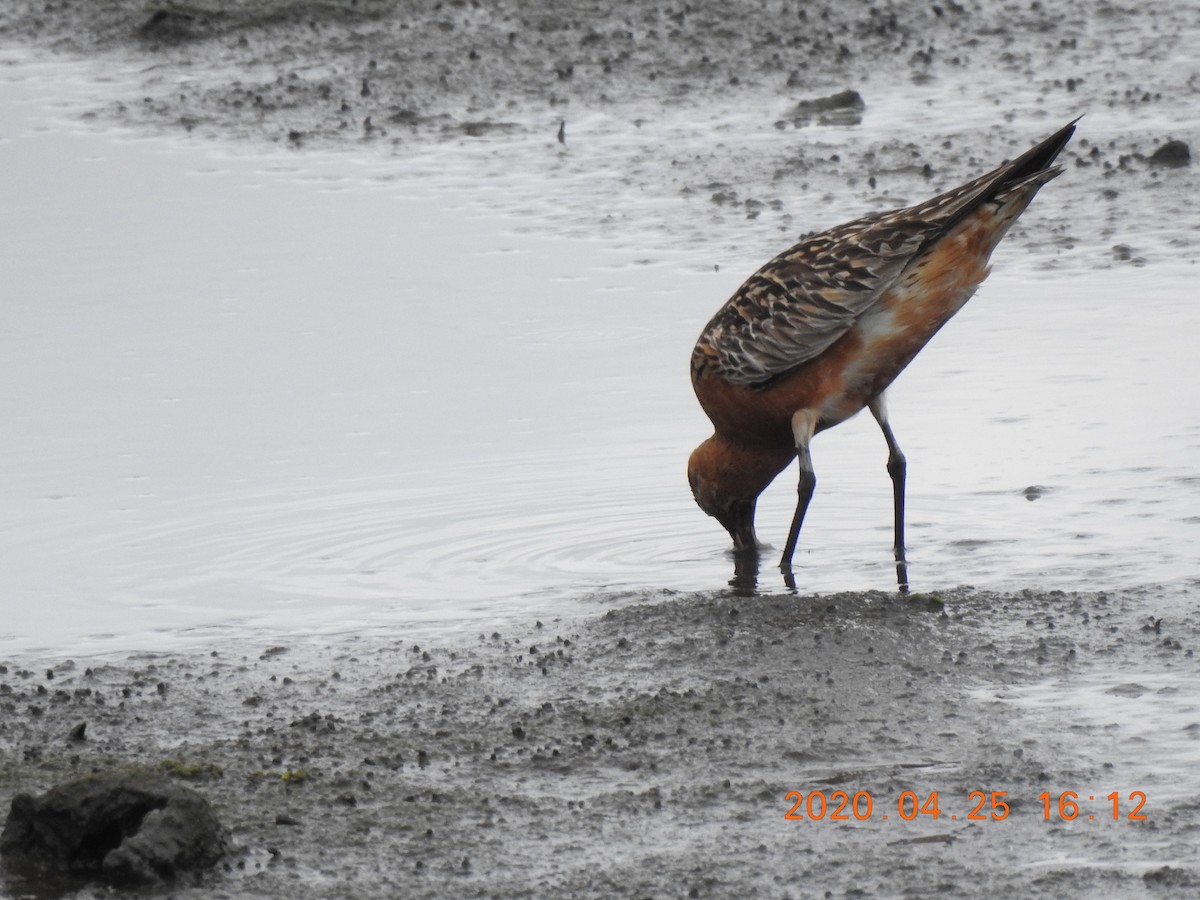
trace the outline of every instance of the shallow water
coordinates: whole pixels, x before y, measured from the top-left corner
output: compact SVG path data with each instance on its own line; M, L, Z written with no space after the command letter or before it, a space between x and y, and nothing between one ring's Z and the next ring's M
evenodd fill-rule
M1158 660L1137 671L1122 670L1094 671L1082 676L1058 677L996 693L981 691L969 692L984 710L1006 707L1019 711L1029 744L1054 744L1060 764L1077 775L1070 782L1060 778L1048 785L1050 816L1059 815L1059 797L1064 798L1067 821L1060 826L1078 838L1081 831L1120 829L1155 820L1183 798L1195 797L1200 784L1195 767L1200 685L1189 661L1164 673ZM1146 842L1104 842L1102 846L1064 848L1046 845L1024 863L1034 868L1068 865L1146 871L1165 865L1190 865L1194 859L1194 847L1163 838ZM1036 810L1044 815L1047 798L1039 796Z
M686 379L689 348L709 315L764 258L789 243L791 222L730 216L706 243L691 201L629 179L601 178L608 197L586 183L588 167L551 142L528 142L546 165L509 171L486 143L427 147L400 161L377 153L256 153L168 138L139 138L78 123L84 99L105 90L90 68L8 54L0 67L0 164L4 167L5 292L0 401L6 423L0 474L0 651L168 648L220 636L441 629L580 611L615 593L722 588L733 574L723 532L694 507L683 475L687 453L709 432ZM1200 408L1193 263L1186 259L1106 271L1002 246L990 282L898 381L889 397L894 428L909 460L910 577L917 591L955 585L1086 589L1181 582L1197 575ZM890 500L883 443L870 417L859 417L814 442L819 485L802 537L797 578L802 591L892 587ZM795 492L786 473L760 503L759 536L782 544ZM737 110L716 111L686 139L706 143L741 129ZM621 143L616 129L594 119L596 158ZM1023 227L1036 232L1039 207L1055 203L1051 184ZM768 563L759 588L784 587ZM831 146L852 129L829 129Z

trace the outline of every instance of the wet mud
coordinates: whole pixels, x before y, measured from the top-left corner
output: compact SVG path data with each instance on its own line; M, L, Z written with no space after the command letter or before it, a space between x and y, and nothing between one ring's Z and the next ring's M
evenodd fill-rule
M919 897L989 892L999 896L1186 897L1199 893L1200 780L1188 774L1200 712L1191 701L1200 682L1193 584L1144 590L998 593L961 587L932 594L745 595L746 591L598 597L595 618L482 631L476 639L431 647L395 640L264 641L197 652L71 661L69 655L0 661L0 804L95 771L151 772L195 787L230 828L234 852L199 884L179 884L173 897ZM958 3L796 4L643 4L295 2L51 4L15 0L0 11L0 39L140 67L139 89L90 112L95 119L150 131L307 149L406 153L485 141L487 166L550 165L562 180L587 179L583 203L540 212L539 228L629 223L624 195L687 197L700 216L639 227L745 249L848 218L851 211L914 202L997 163L1081 112L1094 115L1101 137L1081 129L1051 203L1039 201L1037 234L1018 229L1011 239L1046 265L1123 266L1196 256L1196 182L1185 129L1170 123L1194 99L1196 74L1171 62L1198 30L1187 4ZM813 129L854 120L880 100L937 86L950 96L969 83L992 120L984 130L928 117L922 141L869 136L838 146ZM673 153L663 111L702 114L714 102L763 110L753 134L808 130L804 148L748 150L744 134L707 153ZM0 894L39 898L92 890L72 881L4 870ZM624 135L609 167L570 157L600 117ZM1014 98L1042 115L1012 135ZM1062 698L1073 690L1096 701L1085 710ZM839 791L852 803L834 816Z
M589 622L548 622L447 647L346 640L321 646L281 645L87 663L59 660L38 671L8 667L0 676L1 796L103 770L139 768L185 782L208 798L233 835L234 853L198 885L180 884L173 896L536 897L759 897L968 895L982 883L1003 896L1189 896L1200 888L1193 852L1200 813L1196 797L1146 778L1153 768L1113 740L1113 723L1036 719L1002 699L1051 680L1081 678L1099 666L1112 702L1134 702L1152 717L1157 692L1108 674L1127 667L1142 681L1195 675L1196 622L1145 617L1154 595L999 594L963 589L942 595L669 596L624 603ZM1068 791L1095 798L1073 822L1058 818L1058 798ZM10 873L5 885L11 896L45 896L39 885ZM1099 791L1120 793L1119 822ZM840 791L855 800L857 813L836 809ZM1045 819L1043 792L1053 796L1052 817ZM793 820L794 790L806 798Z
M752 260L807 231L820 230L863 211L910 205L1009 159L1080 114L1089 117L1062 161L1080 177L1059 180L1053 203L1039 203L1036 234L1019 225L1007 241L1042 255L1042 265L1132 266L1196 253L1197 212L1185 201L1200 188L1189 154L1186 113L1198 87L1189 47L1198 27L1187 4L969 3L788 4L752 0L661 4L352 0L207 2L72 4L15 0L0 11L0 38L137 68L137 82L90 112L97 119L157 131L313 150L345 149L404 158L432 146L480 145L479 178L535 169L567 188L537 211L542 227L560 231L635 230L643 247L649 230L664 245L692 238L708 249L749 247ZM827 138L821 126L859 122L864 110L887 113L893 127ZM658 221L658 210L628 209L631 202L688 199L689 221ZM532 197L514 196L511 207L529 219ZM696 130L716 128L696 149Z

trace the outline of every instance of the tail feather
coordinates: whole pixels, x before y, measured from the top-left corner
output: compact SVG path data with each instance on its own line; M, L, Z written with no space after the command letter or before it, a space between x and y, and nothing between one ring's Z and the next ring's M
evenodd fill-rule
M1026 205L1032 200L1037 188L1061 174L1062 168L1053 164L1072 136L1080 116L1017 158L961 186L912 208L911 212L918 217L937 222L939 230L925 235L919 253L939 240L984 204L991 202L1006 202L1007 195L1033 184L1037 185L1026 199Z
M1057 132L1026 152L1016 159L999 167L1006 174L997 184L997 193L1001 193L1036 176L1051 173L1043 181L1047 181L1061 172L1061 167L1052 167L1052 164L1074 134L1076 123L1083 117L1078 117Z

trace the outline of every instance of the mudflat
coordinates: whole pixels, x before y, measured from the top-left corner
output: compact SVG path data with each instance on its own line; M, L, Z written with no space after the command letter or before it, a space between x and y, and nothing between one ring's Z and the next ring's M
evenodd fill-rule
M100 770L137 768L183 780L207 797L231 832L235 850L197 885L176 887L177 896L531 897L536 896L897 896L973 892L981 880L1011 896L1185 896L1197 887L1192 844L1198 812L1194 797L1172 790L1170 770L1191 752L1196 634L1194 616L1168 625L1145 614L1159 599L1153 594L1001 594L965 589L945 595L699 596L643 597L587 622L550 622L447 647L350 640L81 663L57 659L39 672L8 666L0 676L5 757L0 783L8 795ZM12 896L46 896L48 886L8 876ZM1153 722L1167 732L1156 750L1134 733Z

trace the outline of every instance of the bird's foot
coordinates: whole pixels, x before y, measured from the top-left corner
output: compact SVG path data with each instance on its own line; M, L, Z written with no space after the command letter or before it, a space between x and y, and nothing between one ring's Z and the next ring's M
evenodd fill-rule
M791 560L785 557L781 561L779 566L783 579L785 585L789 591L797 592L797 582L793 570Z

